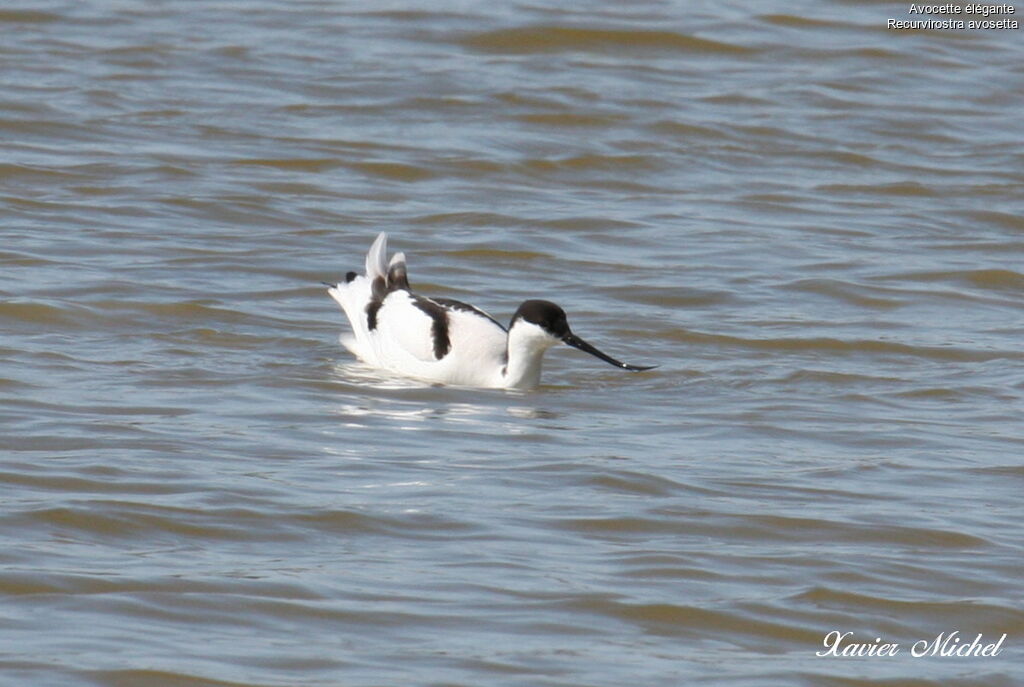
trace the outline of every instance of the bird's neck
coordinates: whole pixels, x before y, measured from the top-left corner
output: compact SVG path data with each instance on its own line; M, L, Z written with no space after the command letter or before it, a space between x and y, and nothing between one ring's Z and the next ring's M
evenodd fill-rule
M522 326L517 323L509 330L507 346L507 363L504 370L505 384L507 388L527 389L534 388L539 384L544 352L558 341L550 337L534 325Z

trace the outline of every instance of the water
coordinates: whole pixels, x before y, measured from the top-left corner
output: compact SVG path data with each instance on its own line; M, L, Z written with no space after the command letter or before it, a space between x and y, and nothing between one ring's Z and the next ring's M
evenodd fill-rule
M886 18L912 18L896 3L660 3L385 3L43 2L0 10L0 203L0 406L2 454L0 677L8 685L844 685L1014 685L1024 673L1021 565L1022 399L1024 48L1020 31L887 32ZM336 341L347 324L320 284L356 268L378 230L409 255L411 281L420 292L469 300L505 320L524 297L550 297L568 310L573 330L618 358L660 369L629 375L567 348L549 353L542 389L528 394L426 387L365 370ZM1005 644L993 658L911 657L912 644L954 631ZM832 630L901 644L896 657L816 657Z

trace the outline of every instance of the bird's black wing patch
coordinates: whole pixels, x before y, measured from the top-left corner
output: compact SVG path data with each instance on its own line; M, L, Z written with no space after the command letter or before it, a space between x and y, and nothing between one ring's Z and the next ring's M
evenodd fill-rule
M505 327L488 314L476 307L466 303L457 300L445 298L432 298L434 302L450 309L471 312L492 322L504 331L507 331Z
M406 290L410 290L410 286L408 281L406 265L403 261L391 266L388 271L387 279L388 289L390 291L398 290L402 289Z
M389 292L387 288L383 277L378 277L373 280L371 287L371 298L365 309L367 316L367 322L368 330L372 331L376 329L377 325L377 315L385 297Z
M451 348L449 333L449 323L446 308L439 301L416 295L412 295L414 305L430 317L432 321L431 332L433 343L433 351L436 360L440 360L448 354Z

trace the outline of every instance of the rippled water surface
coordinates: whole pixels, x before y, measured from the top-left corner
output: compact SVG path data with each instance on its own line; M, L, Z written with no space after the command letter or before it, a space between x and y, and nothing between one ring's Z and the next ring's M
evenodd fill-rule
M887 18L908 19L906 4L872 2L521 2L41 2L0 9L0 447L0 681L12 685L448 686L797 685L1017 685L1024 672L1022 516L1024 376L1024 34L1021 30L887 31ZM347 323L319 283L356 268L379 230L409 255L411 280L421 292L471 301L503 320L528 296L559 301L577 333L619 358L661 368L631 375L567 348L549 353L541 390L519 393L429 387L381 375L357 363L337 342ZM911 645L950 632L1004 644L994 657L911 657ZM897 657L816 657L830 631L851 632L850 641L900 643Z

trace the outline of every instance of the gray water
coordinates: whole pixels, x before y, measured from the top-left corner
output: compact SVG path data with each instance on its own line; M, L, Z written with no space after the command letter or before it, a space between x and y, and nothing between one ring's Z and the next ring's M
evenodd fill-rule
M887 18L912 19L903 3L511 3L188 2L42 2L0 9L0 484L0 678L5 685L453 686L794 685L1016 685L1024 674L1022 591L1024 183L1024 45L1021 30L887 31ZM409 257L411 281L420 292L470 301L506 321L523 298L550 298L566 308L574 331L619 358L659 369L632 375L565 347L548 354L542 387L531 394L424 386L366 369L337 343L348 323L320 284L357 268L380 230ZM996 657L911 657L913 643L953 632L990 643L1007 634ZM896 657L816 657L830 631L850 632L849 641L899 643Z

